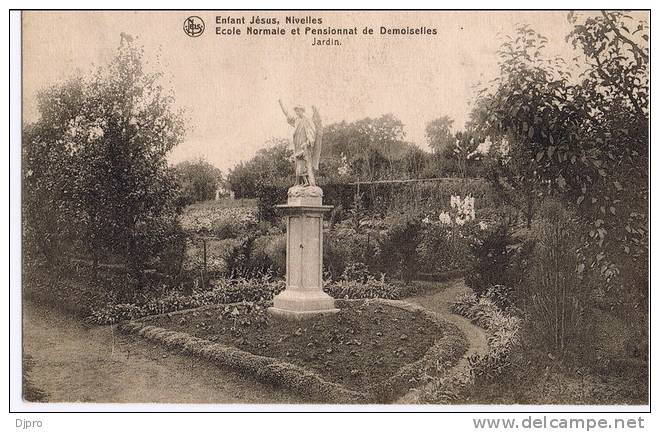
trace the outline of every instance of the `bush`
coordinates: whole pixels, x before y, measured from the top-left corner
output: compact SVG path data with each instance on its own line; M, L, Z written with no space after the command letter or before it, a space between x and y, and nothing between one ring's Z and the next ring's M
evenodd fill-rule
M377 273L379 269L377 265L376 250L378 242L378 237L375 233L369 232L365 232L358 234L350 229L336 229L324 234L323 262L325 276L334 280L342 277L347 266L353 263L361 263L365 265L370 273Z
M385 238L381 241L379 255L380 271L400 278L406 282L411 281L419 271L418 264L417 245L419 244L422 228L420 220L404 218L399 222L392 226Z
M508 226L504 224L500 224L488 229L483 236L473 238L470 245L472 257L470 269L466 278L465 282L478 296L484 294L489 287L493 285L515 286L512 282L518 276L511 273L511 264L512 258L515 252L512 247L513 241Z
M219 239L235 238L239 235L240 228L236 222L231 220L214 220L211 224L211 231L213 235Z
M259 221L264 221L272 223L276 223L279 218L275 205L287 203L287 192L286 188L267 185L259 185L257 188L257 214Z
M463 226L455 225L448 225L438 222L431 222L424 224L423 230L417 250L420 262L425 264L425 273L442 273L455 270L465 270L470 259L469 250L470 239L476 234L472 233L474 223L469 223Z
M570 351L579 348L580 334L582 330L584 315L590 296L589 274L578 253L579 249L578 222L575 216L556 201L546 201L539 213L543 216L532 225L532 233L535 243L530 267L525 276L525 281L520 290L525 312L534 318L530 321L538 343L558 354L560 358Z
M244 278L248 279L261 277L265 275L270 275L276 272L281 272L262 247L255 247L255 245L263 244L261 241L256 243L257 237L253 236L249 236L242 240L240 244L232 247L227 253L225 257L226 267L226 276L230 278Z

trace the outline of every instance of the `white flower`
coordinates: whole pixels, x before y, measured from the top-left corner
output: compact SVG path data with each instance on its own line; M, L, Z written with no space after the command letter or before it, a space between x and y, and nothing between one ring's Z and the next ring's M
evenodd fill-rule
M439 220L442 224L449 225L453 222L452 221L450 216L447 212L443 212L439 214Z

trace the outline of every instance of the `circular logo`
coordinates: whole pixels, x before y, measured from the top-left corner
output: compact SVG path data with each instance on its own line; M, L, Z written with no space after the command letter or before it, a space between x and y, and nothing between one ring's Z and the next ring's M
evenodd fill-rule
M186 34L191 37L198 37L204 32L205 26L204 21L200 17L194 16L190 16L185 20L183 25L183 29Z

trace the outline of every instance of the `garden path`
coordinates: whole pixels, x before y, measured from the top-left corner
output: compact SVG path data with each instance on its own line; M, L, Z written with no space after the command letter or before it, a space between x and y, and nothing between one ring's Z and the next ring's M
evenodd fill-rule
M117 333L109 326L88 326L75 318L47 307L26 303L23 310L23 353L30 355L35 363L30 375L35 386L48 394L47 402L152 403L295 403L302 401L295 396L201 360L167 351L140 339Z
M469 369L468 358L473 355L482 355L486 353L488 336L483 329L475 325L469 320L451 312L451 305L459 295L470 292L470 288L465 285L464 280L461 278L439 283L438 288L426 290L423 294L405 299L404 300L421 306L430 311L434 312L444 319L456 325L464 334L468 342L468 348L466 352L452 369L449 370L445 376L459 374ZM414 399L408 399L413 395L409 393L398 401L398 403L415 403Z

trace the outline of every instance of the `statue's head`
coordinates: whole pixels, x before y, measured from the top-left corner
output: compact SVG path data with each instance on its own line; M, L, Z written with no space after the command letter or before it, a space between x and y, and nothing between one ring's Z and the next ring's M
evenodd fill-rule
M304 107L300 106L296 106L295 108L294 106L294 110L297 115L302 118L304 116L305 112L305 111Z

